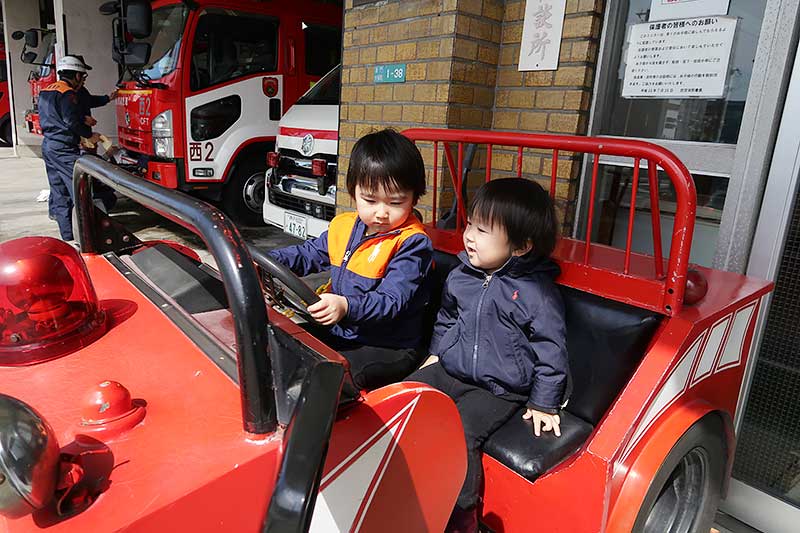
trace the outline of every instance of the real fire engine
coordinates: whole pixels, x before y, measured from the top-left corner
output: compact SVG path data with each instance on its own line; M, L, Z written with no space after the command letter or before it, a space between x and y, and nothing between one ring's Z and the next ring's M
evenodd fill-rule
M117 123L122 165L151 182L221 201L225 212L244 224L262 224L266 154L274 149L280 117L310 86L340 61L342 2L329 0L295 0L291 2L240 0L154 0L127 0L107 3L100 10L114 16L114 57L124 70L117 102Z
M28 78L32 107L26 111L24 117L26 128L31 134L42 135L38 112L38 99L40 91L57 81L55 50L55 29L32 28L24 32L20 31L14 32L11 39L18 40L24 39L24 45L21 54L21 61L26 64L35 65L37 68L30 71Z
M11 131L12 127L10 112L10 101L8 91L7 67L6 60L5 49L4 44L0 43L0 138L7 144L12 144L12 135Z

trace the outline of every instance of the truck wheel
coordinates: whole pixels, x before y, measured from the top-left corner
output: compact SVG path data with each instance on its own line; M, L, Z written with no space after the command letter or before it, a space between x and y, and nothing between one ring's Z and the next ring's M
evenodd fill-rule
M265 164L254 159L249 159L238 165L234 174L227 183L223 192L222 204L225 212L238 223L247 226L260 226L265 224L263 217L263 206L265 198Z
M4 143L8 145L8 146L12 146L13 143L11 127L11 120L7 120L0 128L0 137Z
M692 426L674 446L664 461L652 482L641 507L633 528L634 533L706 533L710 530L718 507L725 469L726 453L724 444L725 432L722 422L717 416L708 416Z

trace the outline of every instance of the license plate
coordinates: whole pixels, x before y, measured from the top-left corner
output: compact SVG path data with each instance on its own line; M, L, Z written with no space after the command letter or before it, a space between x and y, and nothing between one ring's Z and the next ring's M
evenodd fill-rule
M285 212L284 219L284 231L289 234L304 240L307 238L307 218L303 216L297 215L289 212Z

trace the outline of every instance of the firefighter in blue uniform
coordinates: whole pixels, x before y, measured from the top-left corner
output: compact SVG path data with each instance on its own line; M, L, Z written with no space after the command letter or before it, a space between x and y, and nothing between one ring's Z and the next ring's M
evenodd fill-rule
M74 239L71 216L73 205L73 192L72 177L74 164L80 155L81 137L92 143L98 143L99 134L92 134L91 127L94 121L88 114L87 102L81 92L90 67L78 56L68 55L59 59L57 63L57 72L60 80L42 90L39 97L39 111L44 140L42 144L42 151L50 187L52 213L58 225L62 239L70 241Z

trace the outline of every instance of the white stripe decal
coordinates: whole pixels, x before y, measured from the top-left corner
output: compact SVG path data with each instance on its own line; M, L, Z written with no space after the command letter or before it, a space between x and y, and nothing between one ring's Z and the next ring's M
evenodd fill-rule
M725 332L730 322L731 317L727 316L712 327L698 364L692 381L692 385L711 375L715 360L723 340Z
M642 421L634 434L626 452L633 448L638 441L658 415L679 396L685 389L696 356L699 350L703 336L701 335L687 351L651 404Z
M736 313L731 331L724 350L717 367L716 372L737 366L741 362L744 340L752 317L753 317L757 302L740 310Z
M317 498L309 533L326 533L336 531L357 531L363 520L402 435L419 399L418 395L327 474L321 482L322 489Z
M660 415L685 392L708 377L741 364L745 338L760 301L758 298L746 306L723 318L701 333L685 353L653 400L640 422L622 454L619 465L623 462ZM693 367L695 369L691 383L686 384ZM701 342L707 337L706 343Z

